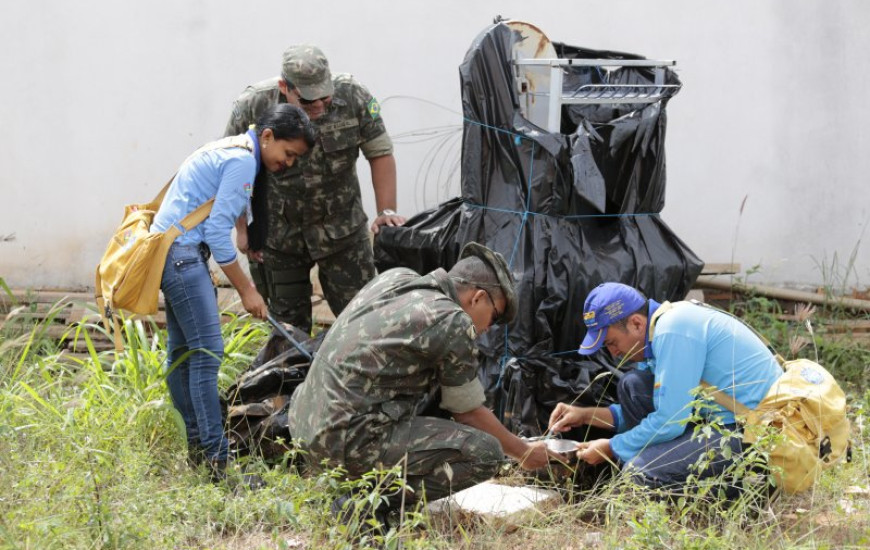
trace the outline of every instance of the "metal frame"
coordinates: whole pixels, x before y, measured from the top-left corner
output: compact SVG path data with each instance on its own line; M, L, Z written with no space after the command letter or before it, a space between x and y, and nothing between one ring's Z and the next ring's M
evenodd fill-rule
M514 59L516 65L550 66L549 98L547 128L551 132L558 132L561 124L561 108L563 104L607 104L630 103L652 103L662 99L670 89L679 89L681 85L671 84L664 84L665 68L676 65L675 60L625 60L603 59ZM603 68L608 67L646 67L654 69L655 83L647 85L639 84L591 84L582 86L568 95L563 94L563 68L568 66L591 67Z

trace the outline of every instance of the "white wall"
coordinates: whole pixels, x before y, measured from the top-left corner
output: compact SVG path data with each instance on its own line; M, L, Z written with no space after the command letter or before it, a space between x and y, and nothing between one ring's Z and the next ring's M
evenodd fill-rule
M150 199L189 151L222 133L233 100L247 84L279 73L281 52L292 43L315 42L325 50L335 71L352 72L382 100L384 117L397 144L401 213L411 214L458 194L458 174L448 177L458 159L461 112L457 69L471 41L497 14L538 24L553 40L591 48L622 50L660 59L676 59L684 88L669 106L667 206L663 218L706 262L740 261L744 267L762 266L752 281L843 284L864 287L870 280L870 254L859 246L870 222L870 199L865 188L870 110L863 94L869 88L870 4L861 0L569 1L466 0L333 2L154 0L147 2L32 0L4 3L0 11L0 117L4 130L0 148L0 276L13 286L85 287L92 284L94 267L125 203ZM360 164L367 210L374 210L367 168ZM426 130L430 141L417 142Z

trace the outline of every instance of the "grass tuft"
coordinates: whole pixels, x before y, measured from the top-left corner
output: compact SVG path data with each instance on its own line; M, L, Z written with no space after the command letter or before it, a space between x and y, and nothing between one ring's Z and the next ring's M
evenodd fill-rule
M75 360L58 353L59 345L47 337L49 320L22 315L9 315L0 326L0 530L0 548L42 549L297 548L610 548L860 548L870 543L870 485L868 459L870 392L867 387L870 351L855 342L831 339L817 328L843 312L809 311L785 321L777 303L751 296L735 308L783 351L819 360L850 388L853 431L853 461L829 471L810 492L768 500L761 487L750 485L738 500L725 505L715 481L685 495L641 490L619 473L602 478L594 487L578 488L567 471L536 482L559 491L564 504L514 525L465 519L442 520L421 508L408 506L385 533L372 531L362 507L355 507L346 521L336 522L329 510L334 499L350 490L369 505L402 488L401 478L394 471L374 472L362 480L348 481L340 470L301 473L291 450L281 465L269 467L252 457L246 467L264 477L269 486L256 494L209 484L206 472L187 467L182 421L171 405L165 383L165 332L141 319L124 322L126 353L96 352L89 334L103 328L86 322L64 335L88 354ZM250 362L270 332L267 324L232 315L224 326L226 353L219 383L225 389ZM508 484L528 481L525 475L509 467L502 480Z

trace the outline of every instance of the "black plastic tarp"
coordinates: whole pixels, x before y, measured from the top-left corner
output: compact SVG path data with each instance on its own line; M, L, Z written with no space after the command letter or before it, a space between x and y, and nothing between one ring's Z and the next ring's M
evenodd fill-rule
M267 459L279 460L292 448L287 416L291 397L297 387L305 380L310 364L309 357L304 356L292 343L279 333L273 332L257 359L226 391L223 396L230 449L236 456L255 452ZM291 335L310 356L316 354L326 333L322 331L316 338L310 338L304 333L294 327L286 327ZM259 361L264 357L269 358L264 362Z
M505 255L517 280L519 312L511 326L494 328L480 339L484 357L483 374L489 402L513 431L527 435L539 434L551 409L560 401L605 405L613 400L615 383L605 356L584 360L575 352L586 331L580 319L585 295L603 281L620 281L637 287L656 300L683 299L704 265L659 217L665 197L665 107L676 87L654 104L572 105L563 107L561 132L547 132L522 116L513 80L512 44L519 36L504 23L496 23L476 38L460 67L464 117L462 167L462 200L454 200L412 218L404 228L383 227L374 244L379 270L402 265L424 272L439 267L451 267L462 244L476 240ZM624 67L604 75L583 67L565 76L565 88L607 77L609 82L653 82L649 69ZM603 52L556 44L559 56L610 59L641 59L638 55ZM680 84L676 76L668 70L665 83Z

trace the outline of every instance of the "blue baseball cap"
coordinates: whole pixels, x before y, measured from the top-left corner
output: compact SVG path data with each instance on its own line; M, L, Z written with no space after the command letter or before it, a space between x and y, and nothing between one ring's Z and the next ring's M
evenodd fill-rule
M598 351L604 343L608 326L627 317L642 307L647 301L642 294L632 287L619 283L609 282L598 285L588 296L584 306L583 320L587 328L587 333L577 352L582 355L590 355Z

